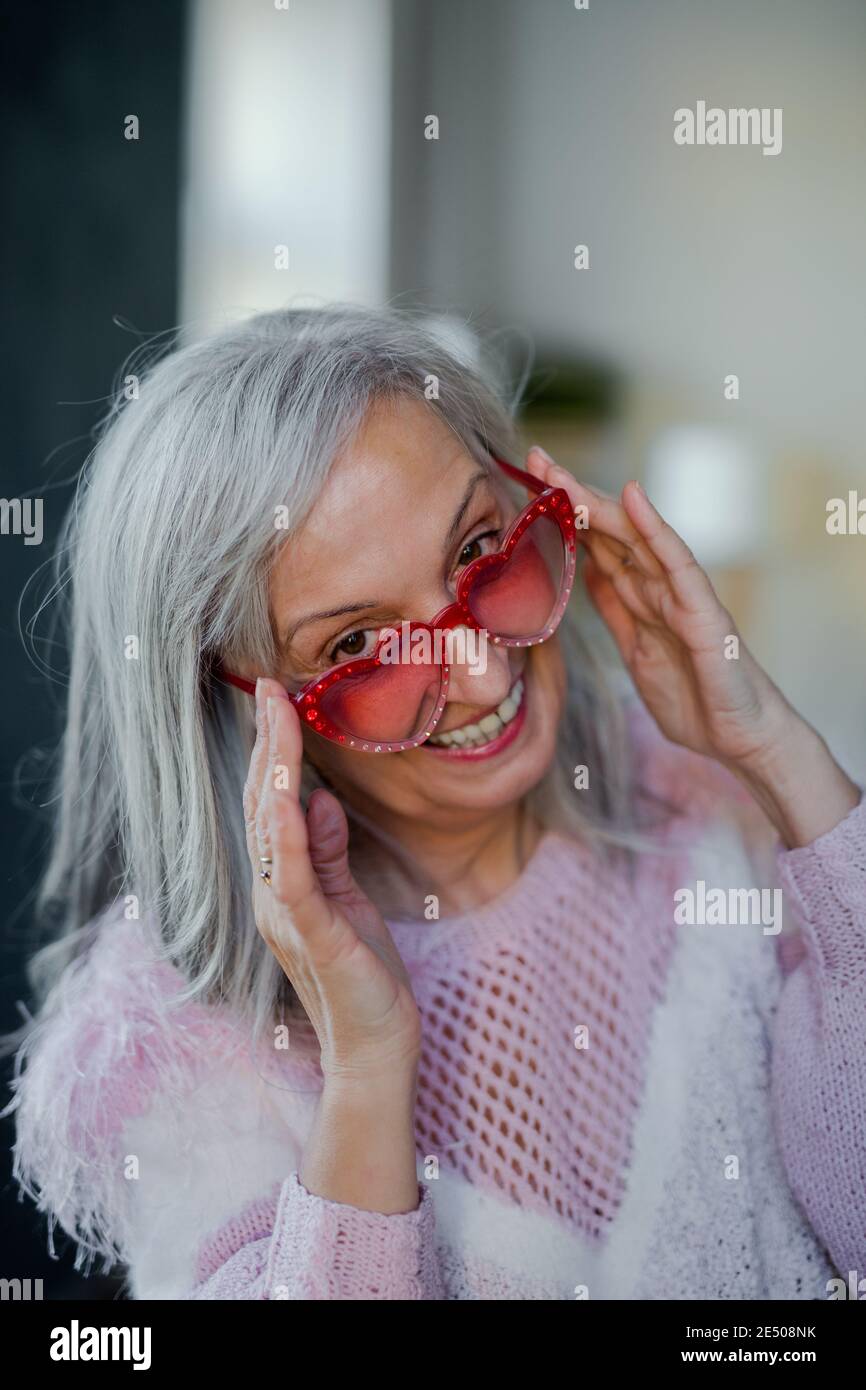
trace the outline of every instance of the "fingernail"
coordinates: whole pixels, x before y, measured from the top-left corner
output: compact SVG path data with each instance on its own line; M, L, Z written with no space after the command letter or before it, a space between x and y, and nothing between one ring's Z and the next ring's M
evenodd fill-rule
M541 455L544 460L551 465L555 466L554 461L547 451L539 444L533 444L531 447L533 451Z
M269 727L273 728L276 716L276 699L269 696L267 700L267 718Z

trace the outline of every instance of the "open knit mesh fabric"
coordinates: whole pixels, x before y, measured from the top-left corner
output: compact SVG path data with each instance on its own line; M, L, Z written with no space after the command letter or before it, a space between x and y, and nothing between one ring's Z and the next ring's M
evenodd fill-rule
M435 923L388 923L410 971L424 1025L415 1128L422 1159L434 1158L476 1184L503 1192L522 1207L547 1210L586 1235L598 1236L615 1215L624 1191L632 1128L640 1103L653 1005L661 993L673 939L669 879L675 872L671 860L643 891L632 889L612 870L600 884L598 862L554 834L542 842L514 889L485 908Z

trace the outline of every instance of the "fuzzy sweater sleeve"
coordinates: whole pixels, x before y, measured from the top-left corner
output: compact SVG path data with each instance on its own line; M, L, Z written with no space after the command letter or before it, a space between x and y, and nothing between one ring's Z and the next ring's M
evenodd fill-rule
M17 1056L10 1106L17 1120L13 1170L20 1187L47 1217L51 1248L57 1227L76 1243L76 1268L127 1266L131 1295L138 1299L417 1299L441 1297L431 1190L420 1185L417 1209L387 1216L334 1203L308 1193L297 1178L298 1165L318 1097L311 1070L301 1076L253 1053L249 1040L223 1011L176 1001L182 981L175 969L155 956L145 925L108 912L93 927L87 944L55 984Z
M835 827L804 848L778 851L778 873L785 909L794 913L801 930L801 960L790 960L776 1018L773 1045L772 1090L777 1130L791 1187L840 1272L866 1268L866 795L859 804Z
M179 1110L171 1099L156 1097L152 1109L124 1125L121 1150L135 1159L137 1179L130 1194L122 1246L133 1298L141 1300L419 1300L442 1298L431 1190L419 1184L417 1208L390 1216L333 1202L307 1191L298 1178L298 1168L317 1095L303 1091L280 1100L276 1114L269 1081L263 1081L243 1058L228 1060L201 1079Z

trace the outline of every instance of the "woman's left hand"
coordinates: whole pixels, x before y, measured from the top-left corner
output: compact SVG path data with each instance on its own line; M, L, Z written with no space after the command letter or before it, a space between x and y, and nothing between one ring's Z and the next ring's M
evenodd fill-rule
M815 731L797 714L745 645L734 621L685 542L662 517L636 481L627 483L619 500L585 486L536 446L528 453L527 470L547 484L564 488L575 508L586 507L587 526L575 531L587 554L582 574L592 600L610 631L638 691L662 732L673 742L724 763L747 783L787 839L804 843L805 826L834 824L859 801L859 791L833 759ZM796 829L786 808L781 820L768 805L779 795L789 802L793 771L804 756L810 765L804 795L813 794L812 769L824 772L830 805L815 818L795 815Z

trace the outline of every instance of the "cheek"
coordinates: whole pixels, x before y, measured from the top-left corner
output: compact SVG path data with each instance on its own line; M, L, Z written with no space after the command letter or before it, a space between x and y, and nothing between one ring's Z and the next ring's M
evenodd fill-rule
M390 805L389 789L396 792L393 766L387 766L394 761L389 755L374 755L348 751L305 732L304 741L305 758L330 782L338 796L351 800L363 810L374 813L376 803L386 806Z
M303 737L304 757L321 775L336 786L347 780L351 781L351 763L346 752L335 745L318 737L314 733L304 730Z
M567 690L567 680L564 660L557 638L553 637L549 642L532 649L532 673L537 681L545 699L552 707L548 712L559 714L563 708Z

